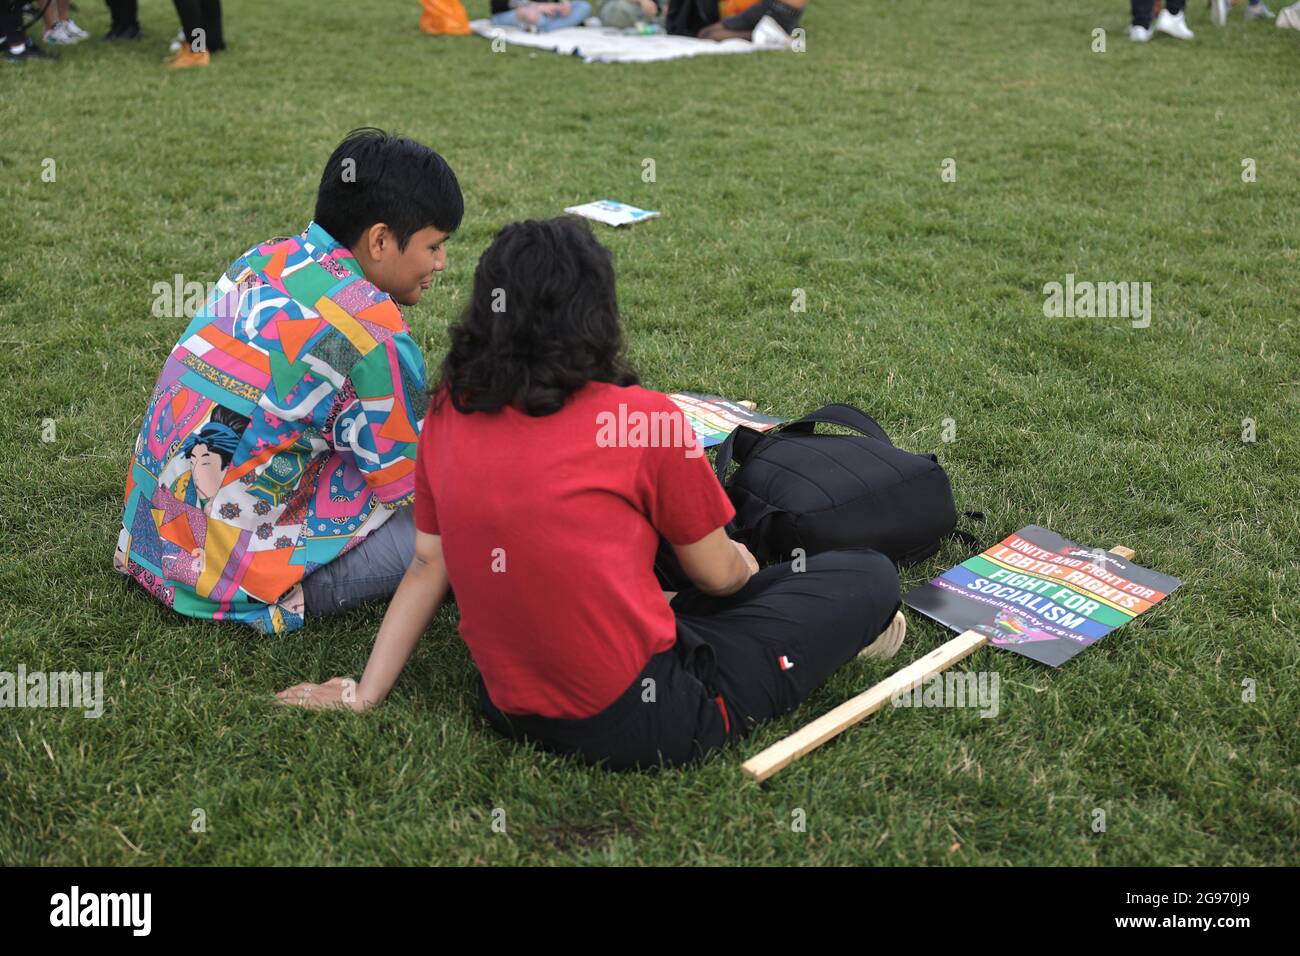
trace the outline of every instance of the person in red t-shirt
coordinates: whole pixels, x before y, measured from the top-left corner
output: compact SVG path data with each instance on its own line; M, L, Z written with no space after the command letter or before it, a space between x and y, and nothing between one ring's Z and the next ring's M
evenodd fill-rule
M344 678L282 690L284 703L369 709L385 698L450 587L460 610L460 632L480 671L480 706L500 732L614 769L684 764L748 732L755 723L794 709L836 669L859 653L891 657L903 639L896 570L887 557L869 550L829 552L759 570L749 550L725 535L734 511L685 416L666 395L643 388L625 361L611 257L582 220L564 218L508 224L479 260L470 305L450 331L450 347L420 435L416 475L416 555L386 614L360 685ZM663 592L654 564L661 548L675 556L688 585L674 595Z

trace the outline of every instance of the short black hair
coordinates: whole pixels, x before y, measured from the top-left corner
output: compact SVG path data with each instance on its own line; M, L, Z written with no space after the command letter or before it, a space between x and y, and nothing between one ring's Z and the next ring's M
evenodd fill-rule
M512 223L502 228L477 264L471 299L460 319L449 328L450 346L442 364L440 381L434 390L435 405L448 397L458 412L495 411L509 405L535 417L558 412L570 396L591 380L623 386L638 384L638 376L623 358L623 340L611 253L598 242L585 220L562 217L541 221L530 220Z
M429 226L450 234L460 225L463 215L463 198L456 175L441 155L425 145L372 128L360 128L349 132L330 157L320 180L314 220L339 243L351 247L371 225L383 222L391 228L402 251L414 233Z

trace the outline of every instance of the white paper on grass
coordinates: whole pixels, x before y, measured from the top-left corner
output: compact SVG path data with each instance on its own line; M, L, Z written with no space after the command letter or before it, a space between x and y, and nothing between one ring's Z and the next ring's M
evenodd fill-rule
M702 55L739 54L790 48L793 40L769 17L764 17L754 31L751 42L739 39L716 41L664 34L634 35L610 28L571 27L540 33L532 33L516 27L499 27L485 19L470 21L470 28L475 34L488 39L499 39L509 44L576 56L586 63L632 63L660 61Z
M601 200L568 207L563 211L616 227L658 217L660 212L641 209L622 202L610 200Z

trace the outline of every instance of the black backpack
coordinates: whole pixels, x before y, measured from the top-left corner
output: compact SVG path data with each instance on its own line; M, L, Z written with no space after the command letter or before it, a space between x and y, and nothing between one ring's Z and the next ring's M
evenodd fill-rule
M766 433L740 426L718 447L715 469L738 513L728 532L748 546L760 563L789 559L794 548L802 548L807 555L838 548L874 548L900 564L915 563L937 553L943 538L956 533L957 515L948 477L934 455L917 455L896 447L878 423L854 406L833 403ZM859 433L851 436L815 432L816 423L836 424ZM728 481L726 471L734 458L740 466Z

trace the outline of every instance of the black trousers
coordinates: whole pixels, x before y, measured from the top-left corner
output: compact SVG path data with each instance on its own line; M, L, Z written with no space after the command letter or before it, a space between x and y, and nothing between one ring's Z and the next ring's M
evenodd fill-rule
M720 20L718 0L670 0L665 20L666 32L670 34L695 37L700 29Z
M138 14L138 0L105 0L110 11L111 21L110 29L115 32L133 27L139 27Z
M1152 14L1154 6L1154 0L1131 0L1131 15L1133 24L1145 28L1150 28L1152 20ZM1183 10L1185 5L1185 0L1167 0L1165 7L1172 14L1176 14Z
M0 0L0 41L6 46L16 46L26 42L26 36L22 29L22 0Z
M196 30L203 30L205 49L209 52L219 52L225 48L220 0L173 0L187 42L194 44Z
M508 737L532 741L546 749L616 770L685 765L750 732L757 724L793 710L830 676L876 638L890 622L899 605L898 577L892 561L874 550L830 551L807 558L805 570L795 571L790 561L763 569L734 595L716 599L693 589L679 592L671 605L677 617L677 642L673 648L651 658L644 670L609 708L589 718L570 720L504 714L494 706L480 677L480 703L492 726Z

